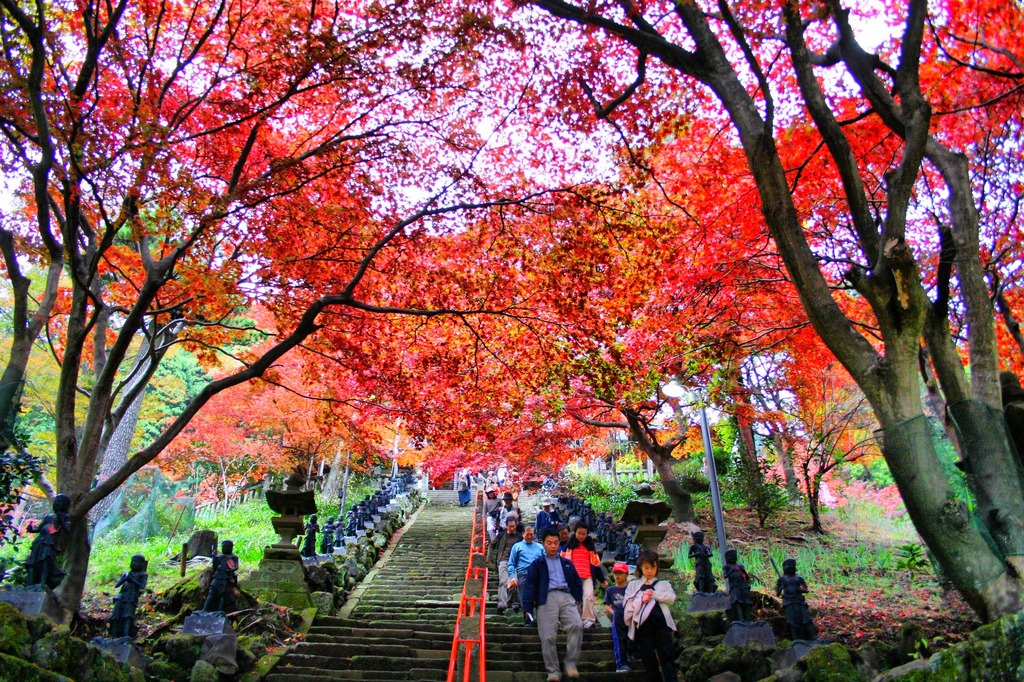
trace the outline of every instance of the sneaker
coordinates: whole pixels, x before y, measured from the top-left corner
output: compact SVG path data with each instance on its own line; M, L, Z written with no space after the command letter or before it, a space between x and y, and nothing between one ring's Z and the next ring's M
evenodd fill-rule
M589 629L593 628L595 624L594 621L592 621L586 620L588 621L584 621L582 625L583 629Z
M560 676L555 674L551 675L548 675L546 679L547 681L548 682L560 682Z
M498 615L504 615L506 611L506 607L500 606L496 608L496 611Z
M624 665L617 668L616 667L616 672L619 673L624 673L629 672L633 669L628 665Z
M524 627L531 627L535 626L535 620L530 612L526 612L524 615Z
M570 665L565 665L565 671L566 677L570 679L579 679L579 672L576 666Z
M514 612L518 612L521 610L521 606L518 604L513 604L513 606L511 607Z

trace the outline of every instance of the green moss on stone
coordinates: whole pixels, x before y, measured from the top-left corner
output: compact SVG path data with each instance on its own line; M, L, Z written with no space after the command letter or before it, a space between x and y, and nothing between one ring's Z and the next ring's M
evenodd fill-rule
M190 670L201 655L201 646L204 639L203 635L174 634L162 639L160 643L160 649L166 656L169 661L184 670Z
M78 682L130 682L130 668L119 663L111 654L70 635L66 627L58 627L34 642L31 657L33 662L46 669L73 678Z
M6 654L0 652L0 682L74 682L69 678L45 669L28 661L18 657Z
M804 674L804 681L809 682L851 682L862 679L852 661L849 651L842 645L837 643L812 648L796 665Z
M31 650L31 638L27 618L12 604L5 602L0 602L0 652L24 658L29 657Z
M196 662L191 671L189 678L190 682L219 682L220 678L220 674L215 666L206 661L201 660Z
M704 651L697 663L689 667L686 673L686 679L699 680L705 680L725 672L732 672L741 676L743 682L754 682L762 679L771 673L768 658L763 650L749 647L731 647L723 645L718 645L712 649Z
M188 677L188 672L180 667L167 660L156 660L147 665L146 675L147 679L153 682L169 682L173 680L181 681Z

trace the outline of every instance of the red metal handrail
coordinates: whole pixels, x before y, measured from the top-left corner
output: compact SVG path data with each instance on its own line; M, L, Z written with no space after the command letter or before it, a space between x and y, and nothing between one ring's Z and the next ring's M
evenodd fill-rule
M447 678L447 682L455 682L460 645L464 645L462 682L470 682L474 653L477 659L478 682L486 682L486 629L485 625L488 572L486 561L487 535L483 509L483 491L482 486L477 492L474 508L468 562L454 633ZM479 623L476 627L466 627L474 619Z

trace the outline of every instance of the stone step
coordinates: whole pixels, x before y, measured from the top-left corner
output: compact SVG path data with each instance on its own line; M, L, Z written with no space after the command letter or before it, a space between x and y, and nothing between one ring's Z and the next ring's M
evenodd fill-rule
M347 668L357 659L371 657L383 657L409 659L443 659L447 663L451 648L450 638L445 642L419 641L390 642L368 639L361 642L321 642L307 641L297 644L290 657L296 660L316 658L337 661L340 668ZM487 655L489 665L498 669L513 669L542 667L543 661L538 641L529 646L488 646ZM580 660L581 669L600 668L609 661L605 648L610 648L610 641L606 647L589 647L584 645ZM564 645L564 638L558 642L561 649ZM328 668L334 668L332 663Z
M322 671L318 669L296 667L287 669L276 669L265 679L269 682L308 682L312 680L364 680L368 682L389 682L393 680L446 680L446 670L440 675L438 671L428 670L388 671L364 671L356 670L334 671ZM488 670L487 675L488 682L543 682L547 679L545 673L534 671L523 671L517 672ZM584 678L589 682L641 682L647 678L644 672L635 670L627 673L603 672L588 672Z
M401 680L446 680L458 602L466 572L472 516L471 509L455 507L455 491L437 491L437 502L421 507L414 522L404 530L393 552L377 566L357 592L345 616L317 618L304 641L294 646L265 679L269 682L323 682L331 680L365 680L369 682L395 682ZM496 571L491 571L488 588L487 633L487 675L489 682L542 682L546 679L536 629L522 627L522 615L511 610L499 616L493 608L496 597ZM605 627L585 631L580 669L585 680L632 682L644 679L643 672L615 673L609 632ZM560 651L564 651L564 633L557 638Z
M389 670L362 670L358 669L340 670L325 670L318 668L299 665L294 666L278 664L264 679L268 682L308 682L312 680L364 680L368 682L389 682L393 680L421 680L426 681L447 679L447 667L443 670L429 669Z

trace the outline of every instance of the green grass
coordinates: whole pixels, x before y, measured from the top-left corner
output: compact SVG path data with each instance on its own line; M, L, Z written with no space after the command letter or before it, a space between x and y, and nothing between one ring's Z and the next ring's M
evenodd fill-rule
M228 512L196 519L194 528L178 532L173 536L157 536L141 541L123 541L108 535L97 540L92 548L85 592L111 591L116 580L128 567L131 555L141 554L149 560L149 588L158 592L180 578L178 564L169 565L167 561L180 552L181 547L195 530L208 529L216 532L220 541L229 539L235 542L235 552L240 558L242 574L254 569L262 557L264 548L279 539L270 522L274 514L263 500L252 500L232 507ZM0 561L8 565L25 560L34 536L29 535L16 545L0 546ZM328 516L338 516L339 499L317 498L318 517L321 527ZM373 489L354 483L349 487L348 506L362 500Z
M908 583L922 583L934 581L935 577L930 563L919 546L920 539L906 515L888 516L884 509L870 501L854 499L843 507L825 512L824 523L832 532L823 536L801 533L809 541L799 547L784 541L773 542L769 539L738 547L739 559L750 574L754 588L772 590L777 576L770 559L780 568L784 559L790 556L796 558L799 573L812 585L872 589L887 592L896 591ZM689 542L685 541L675 551L674 564L686 585L693 581L693 565L687 555ZM698 504L708 499L705 494L694 497ZM717 558L712 561L718 573Z
M777 576L770 559L781 569L782 561L788 557L796 558L799 573L810 583L840 587L844 586L872 588L883 588L892 587L902 580L927 578L931 576L930 567L926 566L914 574L897 568L898 552L890 546L863 546L836 548L817 541L796 549L778 545L758 544L740 548L739 559L749 573L753 587L769 590L773 588ZM688 546L682 546L676 551L675 566L686 584L693 581L692 561L687 556Z

